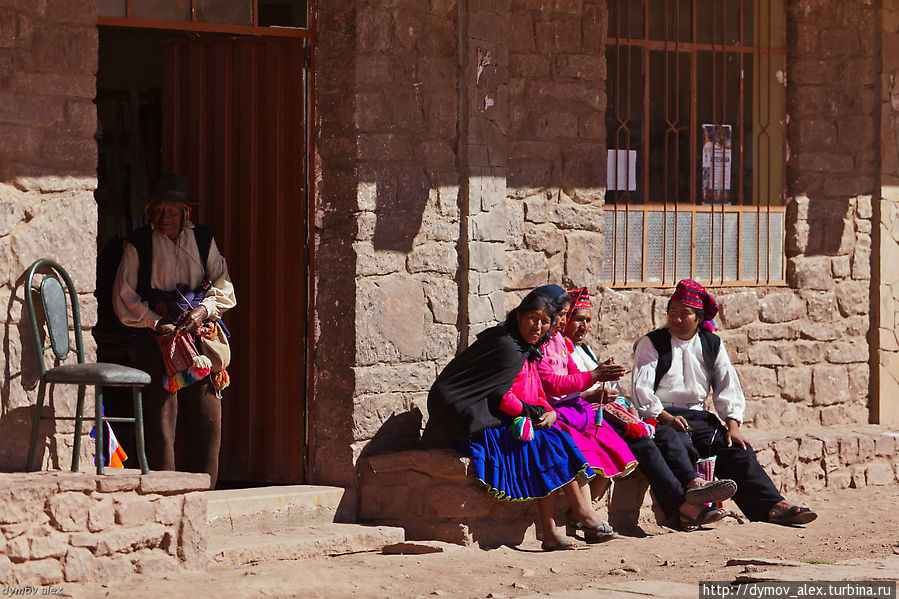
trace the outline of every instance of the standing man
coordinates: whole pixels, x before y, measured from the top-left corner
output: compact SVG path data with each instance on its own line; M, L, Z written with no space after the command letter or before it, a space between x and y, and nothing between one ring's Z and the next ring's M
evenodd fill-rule
M712 321L718 310L717 303L704 287L692 280L681 280L667 304L667 326L651 332L639 340L635 348L632 399L643 418L657 418L659 426L689 433L693 445L701 457L716 456L716 475L736 481L737 491L732 497L748 519L787 525L809 524L817 515L808 508L793 505L785 500L759 463L741 428L745 406L745 398L736 372L719 337L713 333ZM670 452L684 453L688 450L681 442L659 447L670 463L679 461ZM710 392L717 415L704 410L704 403Z
M216 485L221 434L221 389L228 385L226 365L230 358L225 331L219 321L223 313L237 304L225 260L219 252L211 231L189 220L190 206L189 182L185 176L165 174L161 178L146 208L150 224L133 231L124 244L122 257L113 288L113 306L121 323L139 330L135 346L136 366L151 374L152 382L144 392L144 421L148 461L153 470L178 470L209 473L212 489ZM184 446L175 447L179 411L186 432Z

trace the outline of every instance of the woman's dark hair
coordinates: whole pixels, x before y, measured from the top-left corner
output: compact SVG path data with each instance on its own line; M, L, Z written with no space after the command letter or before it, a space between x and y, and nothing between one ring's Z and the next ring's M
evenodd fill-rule
M516 308L512 309L508 314L506 321L506 327L514 336L518 337L519 333L517 319L517 315L524 314L546 308L552 322L558 312L557 301L545 294L537 290L533 290L524 297ZM548 333L544 337L540 339L536 345L539 346L548 341Z
M704 310L684 305L691 310L696 314L697 320L700 324L706 320ZM666 310L666 312L670 311L672 302L676 300L673 299L669 299Z

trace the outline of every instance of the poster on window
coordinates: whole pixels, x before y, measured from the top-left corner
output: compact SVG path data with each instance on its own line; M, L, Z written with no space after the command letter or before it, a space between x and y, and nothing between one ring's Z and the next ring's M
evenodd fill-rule
M718 127L713 124L702 124L702 203L711 204L729 204L731 194L732 142L732 125L722 125Z

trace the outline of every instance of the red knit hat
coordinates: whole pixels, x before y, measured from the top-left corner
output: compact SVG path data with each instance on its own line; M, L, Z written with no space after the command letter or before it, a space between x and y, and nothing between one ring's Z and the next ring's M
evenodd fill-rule
M583 287L569 291L567 292L571 299L571 312L581 309L591 310L591 303L587 287Z
M691 308L700 309L704 311L706 321L712 321L717 314L718 310L718 305L716 301L707 291L702 285L690 279L686 279L679 282L671 298Z

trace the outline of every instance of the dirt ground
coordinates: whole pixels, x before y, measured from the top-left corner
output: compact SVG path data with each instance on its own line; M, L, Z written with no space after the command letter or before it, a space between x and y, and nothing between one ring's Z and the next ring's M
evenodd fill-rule
M812 506L819 514L818 520L805 528L791 528L762 523L738 523L730 517L713 528L692 532L665 532L644 538L622 538L576 551L542 553L537 539L529 539L520 547L489 550L463 548L426 555L384 555L376 553L351 554L298 561L267 562L231 569L135 576L112 585L64 585L65 594L76 597L180 598L195 597L456 597L507 599L547 594L557 597L697 597L698 580L729 580L755 572L764 580L764 566L725 566L731 558L761 558L797 561L803 564L786 575L768 577L781 580L845 580L899 577L899 486L823 491L813 497L791 497Z

